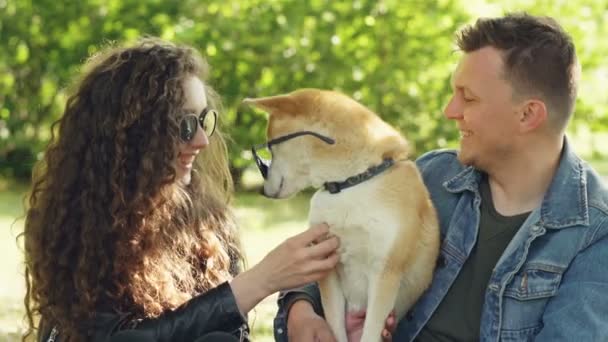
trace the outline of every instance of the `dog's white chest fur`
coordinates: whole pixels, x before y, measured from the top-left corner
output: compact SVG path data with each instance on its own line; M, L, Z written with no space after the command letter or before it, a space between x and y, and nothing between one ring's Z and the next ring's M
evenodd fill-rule
M312 197L309 216L311 223L326 222L330 227L330 232L340 238L340 263L335 267L346 302L348 310L358 310L367 307L369 279L374 270L379 270L387 261L388 253L394 242L398 227L397 219L386 208L383 201L375 196L372 190L374 179L338 194L331 194L325 191L319 191Z

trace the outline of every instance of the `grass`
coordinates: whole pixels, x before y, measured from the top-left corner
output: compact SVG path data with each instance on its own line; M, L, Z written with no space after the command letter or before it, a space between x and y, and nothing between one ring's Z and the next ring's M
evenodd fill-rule
M0 180L0 257L3 261L0 270L0 341L20 341L20 333L24 326L23 320L24 312L23 306L24 288L22 253L16 242L16 237L22 230L23 220L14 220L23 215L23 198L27 187ZM236 199L236 214L241 230L241 240L248 265L252 266L258 262L272 249L288 237L302 231L307 228L308 194L303 194L288 200L269 200L256 193L239 193ZM276 294L267 298L249 314L249 320L252 327L252 339L257 342L267 342L274 341L272 334L272 321L276 311Z
M258 262L271 250L287 238L300 232L307 228L307 219L309 195L302 194L288 200L269 200L257 194L246 193L237 195L236 208L237 218L240 224L242 245L246 256L248 265L252 266ZM272 327L273 318L276 312L276 294L267 298L259 304L249 316L249 320L252 328L252 340L266 342L274 341Z
M22 220L15 220L23 215L22 202L26 189L24 185L6 182L0 180L0 258L2 261L2 266L0 269L0 341L14 341L18 340L19 332L19 328L23 314L24 278L23 273L21 252L17 245L16 238L21 231L22 224Z

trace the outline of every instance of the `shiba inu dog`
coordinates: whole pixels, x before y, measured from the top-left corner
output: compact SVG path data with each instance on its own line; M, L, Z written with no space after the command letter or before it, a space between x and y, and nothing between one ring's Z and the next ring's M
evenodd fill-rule
M338 342L346 342L345 311L367 309L361 341L379 341L388 315L394 308L397 320L401 318L430 284L439 249L439 230L435 210L415 164L408 159L408 143L400 134L370 110L354 100L337 92L312 89L301 89L288 94L254 99L244 99L245 103L268 112L269 118L267 130L268 142L254 147L252 153L265 180L263 188L264 195L273 198L286 198L310 186L320 189L312 196L308 221L312 224L325 222L340 240L340 262L333 272L319 283L322 302L326 318ZM262 160L258 155L261 148L269 148L272 162Z

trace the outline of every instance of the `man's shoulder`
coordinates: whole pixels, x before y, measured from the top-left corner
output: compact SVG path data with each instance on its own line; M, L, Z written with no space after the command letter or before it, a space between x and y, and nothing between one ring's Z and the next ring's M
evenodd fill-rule
M455 179L465 177L468 173L463 171L468 168L459 162L457 150L449 149L440 149L427 152L419 157L416 161L417 166L424 182L433 197L438 198L440 192L444 194L447 185ZM441 199L445 200L442 194Z
M457 155L457 151L453 149L439 149L427 152L420 156L416 161L416 163L423 176L431 174L434 176L442 176L446 177L455 176L465 168L459 161Z
M584 175L584 179L586 186L586 196L589 207L598 211L599 215L608 217L608 184L605 177L602 177L590 164L585 161L582 161L582 172Z
M605 179L601 176L587 163L583 161L583 171L585 175L586 186L587 192L586 196L589 208L589 223L597 229L597 234L604 236L608 236L608 186Z

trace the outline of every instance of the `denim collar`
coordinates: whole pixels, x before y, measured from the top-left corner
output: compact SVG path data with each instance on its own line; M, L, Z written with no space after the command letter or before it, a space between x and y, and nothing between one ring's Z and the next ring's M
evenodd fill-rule
M589 219L587 193L587 180L582 161L577 156L565 137L558 167L551 183L544 197L540 207L534 210L534 214L539 214L542 225L548 228L559 229L575 225L589 226ZM447 181L443 183L444 188L451 193L456 193L468 190L478 194L478 186L482 176L481 172L469 166Z

